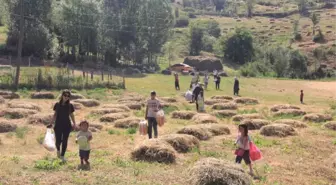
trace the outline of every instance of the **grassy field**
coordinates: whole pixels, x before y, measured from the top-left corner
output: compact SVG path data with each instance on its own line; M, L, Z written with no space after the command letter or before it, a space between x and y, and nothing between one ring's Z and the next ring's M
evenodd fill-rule
M91 171L76 170L79 163L77 147L75 143L75 133L71 134L67 155L67 164L60 164L53 153L48 152L40 145L45 132L45 127L38 125L28 125L26 119L8 120L18 125L16 132L0 133L0 185L43 184L81 185L88 184L155 185L186 185L189 178L189 169L199 160L206 157L213 157L234 162L233 143L237 135L237 125L229 119L220 118L220 124L225 124L231 129L231 135L217 136L207 141L202 141L200 149L184 154L178 154L176 164L167 165L157 163L135 162L130 159L130 154L134 147L146 140L146 137L141 136L131 130L117 129L111 124L101 123L98 116L93 115L89 112L97 108L84 108L75 112L77 121L87 119L92 123L105 125L101 131L93 133L91 164ZM264 137L257 131L252 131L251 136L263 153L264 159L254 165L261 179L252 181L256 185L313 185L331 185L335 182L334 169L331 165L330 156L334 153L336 132L321 127L321 123L308 123L308 128L298 129L299 135L285 138L271 137ZM238 113L245 113L256 112L266 116L266 119L274 120L269 111L270 107L275 104L291 104L299 106L304 110L308 112L332 113L335 118L334 104L336 100L336 82L325 82L245 78L240 78L241 96L257 98L261 104L255 105L239 106ZM181 91L174 91L173 76L151 75L144 78L126 78L126 90L114 90L100 89L78 92L89 98L99 99L102 104L112 104L122 97L129 97L133 95L139 95L146 98L151 90L156 90L159 97L173 97L179 101L175 104L181 110L195 110L194 105L185 101L181 94L188 89L190 77L181 76ZM171 134L187 125L194 125L194 122L170 118L167 114L167 124L159 129L159 135ZM214 84L210 83L209 88L205 93L206 100L215 95L232 95L233 78L222 78L221 91L214 91ZM42 113L50 113L52 106L57 100L35 100L29 99L30 91L20 91L22 98L18 100L11 100L6 102L32 102L38 104L42 109ZM299 104L299 92L302 88L305 93L305 105ZM133 115L142 118L144 114L144 110L132 111ZM6 109L6 104L0 104L0 110ZM211 108L207 106L207 112L211 112ZM300 117L289 117L293 119L300 119Z

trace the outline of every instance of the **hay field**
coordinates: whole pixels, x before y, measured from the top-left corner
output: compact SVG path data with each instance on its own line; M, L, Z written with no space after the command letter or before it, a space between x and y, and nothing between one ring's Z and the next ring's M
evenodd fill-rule
M68 150L66 157L69 161L65 164L60 164L55 153L51 153L44 149L40 143L43 139L46 127L41 124L28 124L28 118L15 119L3 115L0 119L15 124L18 128L12 132L0 133L0 185L43 184L82 185L86 184L155 185L187 185L193 169L200 167L197 162L209 157L225 160L233 163L235 157L233 153L235 148L233 144L237 136L237 123L228 118L217 117L219 124L229 128L231 134L215 135L204 141L199 141L200 148L194 148L186 153L176 153L176 162L172 164L133 161L131 153L148 138L140 135L135 128L116 128L113 122L100 122L100 118L104 115L91 114L92 110L97 110L112 104L123 104L117 100L125 99L141 101L146 98L151 90L156 90L159 97L171 97L177 100L175 104L179 111L195 111L195 105L187 103L181 95L188 88L191 77L181 77L181 91L174 91L174 76L150 75L144 78L126 78L126 91L102 89L76 92L88 99L98 99L101 105L97 107L83 107L75 112L77 122L86 118L91 124L102 125L103 129L96 129L93 134L90 171L82 171L77 169L79 162L78 147L75 143L75 132L70 135ZM264 159L255 163L254 167L258 174L258 179L252 180L252 184L259 185L302 185L332 185L335 181L335 168L332 163L336 145L336 132L324 126L324 123L305 122L308 126L304 128L295 128L297 135L284 137L268 136L261 135L259 130L250 131L253 140L263 153ZM336 121L335 109L336 91L336 82L329 82L242 78L240 79L241 97L257 98L260 104L254 105L247 105L239 104L237 114L259 114L267 120L271 122L282 119L302 120L302 116L292 116L274 117L270 109L277 104L291 104L299 107L308 113L316 113L331 114ZM191 119L187 120L172 118L172 112L178 110L169 106L165 109L167 121L163 127L159 127L159 136L174 134L185 127L196 125ZM42 109L38 114L49 114L56 99L49 100L30 99L31 91L19 91L20 99L10 100L6 99L4 104L0 104L0 110L7 109L8 102L30 102L38 105ZM215 91L214 84L210 83L209 88L205 93L205 100L217 95L223 95L232 96L233 77L222 78L221 91ZM132 110L128 113L130 117L143 118L145 109ZM305 95L305 105L299 104L299 92L303 88ZM212 114L211 106L206 106L207 113ZM60 92L54 92L56 98ZM243 166L247 171L247 166Z

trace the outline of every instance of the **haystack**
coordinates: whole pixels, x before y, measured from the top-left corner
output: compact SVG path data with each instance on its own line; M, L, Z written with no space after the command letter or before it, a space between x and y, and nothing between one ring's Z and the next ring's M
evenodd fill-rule
M159 98L162 100L169 103L176 103L177 101L177 99L176 98L168 97L161 97L163 98Z
M270 124L270 121L262 119L246 119L242 121L242 125L243 124L247 125L249 130L257 130L266 125Z
M84 99L86 98L82 95L77 93L71 93L70 101L71 100L76 100L80 99Z
M128 117L129 117L129 114L127 113L110 113L112 114L107 114L102 116L100 119L101 122L114 122L114 121Z
M299 110L300 108L300 107L292 105L286 104L282 105L275 105L270 109L272 112L276 112L283 109L295 109Z
M126 106L130 109L135 110L141 110L142 106L142 104L141 103L133 102L129 102L124 105Z
M220 99L209 99L211 100L206 100L203 102L207 105L212 105L220 103L226 103L230 102L230 100Z
M227 126L219 124L207 124L209 125L205 125L202 127L206 129L211 133L212 133L213 136L225 135L229 135L230 134L230 130Z
M197 114L192 117L192 121L198 124L203 124L214 123L218 123L217 119L216 117L209 114L205 114L199 113Z
M279 120L276 120L274 123L284 124L289 125L295 128L306 128L307 126L307 124L306 124L301 121L289 119L283 119Z
M324 124L324 127L329 129L334 130L336 131L336 121L330 121L332 122L328 122Z
M0 123L0 133L12 132L16 130L17 126L17 125L7 121L1 120Z
M172 134L168 135L165 135L160 138L165 141L171 145L176 151L181 153L185 153L191 150L196 147L198 148L200 144L198 139L195 137L191 135L183 134Z
M236 115L232 117L232 120L237 122L240 121L241 121L245 119L262 119L263 117L261 115L257 114L243 114L239 115Z
M282 137L293 136L298 134L296 130L291 126L284 124L270 124L272 125L267 125L261 128L260 133L261 134L265 136L275 136Z
M302 110L298 109L280 109L280 110L274 113L273 115L276 116L282 116L286 115L297 116L301 116L306 114L306 112Z
M76 99L78 100L74 100L74 102L79 103L86 107L93 107L98 106L100 105L99 101L92 99Z
M199 161L191 168L190 172L189 183L192 185L248 185L252 184L248 174L245 173L244 169L240 166L231 162L229 162L214 158L204 158Z
M242 104L257 104L260 102L256 99L254 98L242 97L238 97L240 98L235 98L234 101L235 103Z
M20 98L19 94L15 93L16 92L4 91L0 91L0 96L1 96L6 99L19 99Z
M89 127L89 131L93 132L97 132L103 129L103 125L98 124L94 124L90 123ZM81 128L77 127L76 126L75 131L79 131L80 129Z
M0 116L3 116L10 119L19 119L27 117L30 115L32 115L38 113L36 110L24 109L20 108L16 108L12 109L13 108L7 108L7 109L0 111Z
M127 106L119 104L110 104L106 105L103 105L102 108L113 108L122 109L126 112L129 112L130 110L131 109L127 107Z
M55 95L51 92L35 92L31 94L31 99L55 99Z
M236 110L238 107L236 103L230 102L228 103L222 103L214 104L212 107L212 109L217 110Z
M33 103L27 102L10 102L12 103L8 103L8 107L11 108L15 108L13 109L17 108L24 109L33 110L40 111L41 109L38 105Z
M89 113L94 114L96 114L101 115L113 113L120 113L125 111L123 109L113 108L100 108L98 109L93 110Z
M131 154L132 159L136 161L156 162L161 163L175 163L176 159L176 153L174 149L170 144L163 140L159 139L153 139L151 140L147 140L133 150Z
M204 56L189 56L184 59L184 64L186 64L196 68L201 71L212 71L217 70L221 71L223 68L221 61L217 58L216 57Z
M172 118L179 119L183 119L188 120L192 119L192 117L196 115L196 112L188 111L175 111L173 112L172 113Z
M212 114L216 116L227 118L227 117L231 117L237 115L237 112L236 111L228 110L220 110L218 111L214 111Z
M4 104L5 103L5 99L1 96L0 97L0 104Z
M133 117L129 117L131 118L120 119L116 121L115 120L114 126L117 128L128 128L132 127L134 128L138 127L139 123L142 120L139 118Z
M212 97L211 98L211 99L215 99L216 100L220 99L221 100L233 100L233 97L229 96L221 95L217 95Z
M53 114L34 114L36 115L32 115L28 117L28 124L40 124L45 125L54 124L52 123L53 119Z
M212 134L205 128L201 126L203 125L190 125L192 126L187 126L183 128L176 133L181 134L186 134L194 136L200 140L207 140L211 138L212 136Z
M144 98L139 96L133 96L129 97L125 97L118 100L118 102L122 103L129 102L140 102L144 101Z
M310 113L312 114L308 114L303 117L303 121L317 122L321 122L330 121L332 120L332 116L328 114Z
M83 108L83 105L79 103L73 102L70 103L74 106L75 111L76 110L79 110Z

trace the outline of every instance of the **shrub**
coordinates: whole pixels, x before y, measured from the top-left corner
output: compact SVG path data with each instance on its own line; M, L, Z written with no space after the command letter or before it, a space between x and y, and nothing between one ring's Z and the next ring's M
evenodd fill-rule
M56 170L60 168L61 166L61 161L58 159L54 159L50 160L46 159L47 160L39 160L35 162L34 168L41 170L48 170L48 171L52 170Z
M325 40L323 33L322 33L320 29L318 32L318 34L314 35L313 40L315 42L324 42Z
M304 76L308 70L307 65L307 57L299 51L297 50L290 52L289 69L289 73L291 78L300 78L304 77Z
M175 27L187 27L189 25L189 21L188 17L184 16L180 16L180 17L176 19Z
M257 70L253 64L254 63L250 63L243 65L240 69L240 71L239 69L241 75L245 77L256 77L258 75L258 71Z

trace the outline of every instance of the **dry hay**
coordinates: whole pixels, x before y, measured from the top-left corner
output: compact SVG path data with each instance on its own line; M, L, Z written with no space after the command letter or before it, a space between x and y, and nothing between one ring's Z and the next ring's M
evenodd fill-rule
M0 91L0 96L1 96L6 99L19 99L20 97L17 93L8 91Z
M270 121L262 119L246 119L242 121L242 125L243 124L247 125L249 130L257 130L261 128L266 125L269 125L270 123Z
M321 122L330 121L332 120L332 116L328 114L310 113L312 114L308 114L303 117L303 121L317 122Z
M210 125L205 125L202 127L206 129L211 133L212 133L213 136L225 135L229 135L230 134L230 130L227 126L219 124L208 124Z
M37 104L26 102L10 102L12 103L8 103L8 107L11 108L16 109L14 108L24 109L33 110L40 111L41 109Z
M107 114L102 116L100 119L101 122L113 122L120 119L123 119L130 116L129 115L128 113L110 113L112 114Z
M169 135L165 135L160 138L170 144L176 151L181 153L185 153L191 150L196 147L199 148L200 143L198 139L195 137L191 135L183 134L171 134Z
M307 126L308 125L302 122L297 120L287 119L282 119L280 120L276 120L274 123L284 124L289 125L295 128L306 128Z
M5 103L5 99L1 96L0 97L0 104L1 104Z
M99 109L93 110L89 113L94 114L96 114L101 115L113 113L120 113L125 111L123 109L113 108L101 108Z
M275 116L281 116L285 115L300 116L305 115L306 113L305 111L297 109L282 109L278 111L273 114Z
M28 124L40 124L45 125L54 124L52 123L53 119L53 114L34 114L36 115L32 115L28 117L28 121L27 119Z
M55 95L51 92L35 92L31 94L31 99L55 99Z
M267 125L261 128L260 133L261 134L265 136L276 136L280 137L293 136L298 134L296 130L291 126L284 124L270 124L272 125Z
M217 95L210 98L212 99L216 99L229 100L233 100L233 97L229 96L221 95Z
M160 98L161 100L169 103L176 103L177 101L177 99L170 97L164 97Z
M71 93L70 100L76 100L80 99L84 99L86 98L82 95L77 93Z
M200 113L196 114L192 117L192 121L198 124L203 124L214 123L218 123L217 119L216 117L209 114L205 114Z
M191 185L250 185L251 181L248 174L246 174L243 168L238 165L231 162L227 162L219 159L213 158L204 158L200 160L191 168L189 181Z
M220 99L209 99L211 100L206 100L203 102L207 105L213 105L219 103L226 103L230 102L230 100Z
M260 115L256 113L252 114L246 114L236 115L232 117L233 122L234 121L238 121L236 122L240 121L243 121L245 119L260 119L264 118Z
M100 105L99 101L92 99L77 99L79 100L74 100L74 102L79 103L86 107L93 107L98 106Z
M83 105L79 103L74 102L70 103L73 105L75 110L79 110L83 108Z
M142 104L141 103L133 102L129 102L124 105L126 106L130 109L135 110L141 110L142 106Z
M186 134L194 136L200 140L207 140L211 138L212 136L212 135L209 131L209 130L205 128L200 125L190 125L192 126L187 126L183 128L176 133L181 134Z
M152 140L147 140L133 150L131 154L132 159L136 161L156 162L161 163L175 163L176 159L176 153L174 149L170 144L163 140L159 139L150 139Z
M16 130L17 126L16 124L11 123L7 121L1 120L0 123L0 133L12 132Z
M231 117L236 115L237 113L236 111L228 110L220 110L218 111L214 111L212 114L216 116L223 117L227 118L225 117Z
M19 119L27 117L30 115L32 115L38 113L36 110L34 110L18 108L10 109L12 108L8 108L4 110L3 109L0 113L0 116L7 117L5 118L12 119Z
M131 118L120 119L116 121L115 120L114 127L119 128L128 128L132 127L134 128L138 127L139 123L142 120L139 118L133 117L129 117Z
M130 108L126 107L128 106L117 104L111 104L109 105L104 105L101 107L106 108L112 108L123 109L125 112L129 112L130 110Z
M103 125L97 124L90 124L89 126L89 130L92 132L97 132L102 130L103 129Z
M328 122L324 124L324 127L328 129L335 130L336 132L336 121L330 121L332 122Z
M236 103L230 102L228 103L222 103L214 104L212 107L212 109L217 110L236 110L238 107Z
M118 100L118 102L122 103L129 102L141 102L145 99L143 97L137 96L132 96L128 97L125 97Z
M282 105L274 105L271 109L272 112L276 112L283 109L295 109L300 110L300 107L292 105L286 104Z
M175 111L173 112L172 113L172 118L179 119L183 119L188 120L193 119L191 118L197 114L196 112L188 111Z
M175 110L179 110L179 109L175 104L167 103L161 103L162 108L166 109L164 108Z
M259 102L257 99L253 98L243 97L239 97L241 98L235 98L234 101L235 103L244 104L258 104Z

